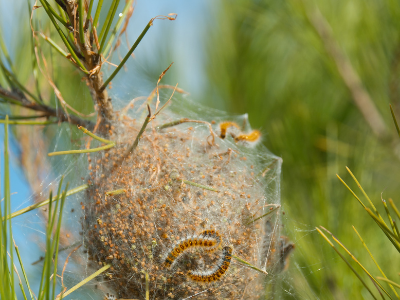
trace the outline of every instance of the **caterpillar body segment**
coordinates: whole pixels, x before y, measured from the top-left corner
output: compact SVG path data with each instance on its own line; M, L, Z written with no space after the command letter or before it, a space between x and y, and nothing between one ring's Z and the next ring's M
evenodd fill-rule
M252 146L260 141L261 141L261 137L262 135L260 131L258 130L254 130L249 133L243 133L241 129L238 124L234 122L227 121L219 124L219 131L220 131L219 135L221 139L225 139L228 134L230 134L236 143L244 143L249 146Z
M186 274L190 279L196 282L203 283L208 283L217 281L221 279L229 268L231 262L233 249L232 246L227 246L223 248L222 253L221 259L213 269L208 271L190 271Z
M220 134L220 138L224 140L228 132L232 134L231 135L235 135L233 132L231 133L232 130L233 129L234 129L233 131L240 131L240 129L239 125L234 122L227 121L219 124Z
M222 238L218 231L214 230L205 230L199 235L201 236L208 237L216 240L217 242L215 246L210 248L204 248L203 250L206 252L213 252L219 248L222 242Z
M212 252L220 246L222 239L220 234L214 230L206 230L196 236L192 236L181 240L176 243L168 253L165 259L164 264L165 268L170 268L177 259L187 250L194 247L199 247L203 250L207 252Z
M237 136L234 138L235 142L244 142L255 143L261 140L261 132L258 130L253 130L253 131L247 134L241 134Z

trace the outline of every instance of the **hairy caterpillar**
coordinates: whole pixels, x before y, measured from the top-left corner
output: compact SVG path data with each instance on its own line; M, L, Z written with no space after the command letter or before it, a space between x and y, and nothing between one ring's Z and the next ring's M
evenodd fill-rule
M228 132L228 129L230 134L234 139L235 143L242 142L246 142L253 143L257 142L261 140L261 132L258 130L254 130L251 132L247 134L243 133L240 128L239 125L234 122L223 122L219 124L220 134L220 138L225 139L226 136ZM231 128L235 128L234 129L233 131L229 130Z
M253 130L251 133L247 134L241 134L235 137L234 138L235 142L243 141L246 142L256 142L260 140L261 136L261 132L257 130Z
M227 132L230 127L234 127L239 130L240 130L239 124L238 126L235 122L223 122L219 124L220 130L220 136L223 140L226 136Z
M212 252L216 250L220 245L222 241L221 235L216 231L214 230L205 230L199 235L201 236L211 238L216 240L217 242L217 243L214 247L208 248L204 248L203 250L207 252Z
M222 252L223 252L220 260L215 268L209 271L189 271L187 274L190 279L196 282L201 282L205 283L214 282L220 280L222 277L226 272L230 265L231 261L233 248L231 246L227 246L225 247L224 247Z
M217 249L220 245L222 241L221 236L217 231L213 230L205 230L197 236L188 237L179 241L173 247L168 253L164 263L165 267L170 268L176 259L187 250L193 247L200 247L204 248L204 251L211 252Z

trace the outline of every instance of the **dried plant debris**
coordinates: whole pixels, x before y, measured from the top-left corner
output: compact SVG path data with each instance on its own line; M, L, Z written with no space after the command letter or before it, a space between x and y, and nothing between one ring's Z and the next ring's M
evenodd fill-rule
M264 218L252 222L248 221L268 213L272 205L279 205L279 185L280 163L274 165L266 176L264 168L277 159L260 145L250 148L235 142L234 136L223 139L214 133L221 129L217 123L176 122L177 126L162 126L183 117L172 112L170 106L150 122L140 139L138 146L129 152L145 120L138 112L138 118L124 116L121 122L110 127L117 146L105 152L90 156L89 172L91 188L87 192L82 223L84 240L93 267L111 263L112 265L104 279L117 298L144 299L184 299L195 296L195 299L262 299L266 272L259 272L231 258L236 256L250 264L265 271L272 261L278 261L281 250L273 248L280 243L271 243L272 238L278 240L279 230L271 230Z

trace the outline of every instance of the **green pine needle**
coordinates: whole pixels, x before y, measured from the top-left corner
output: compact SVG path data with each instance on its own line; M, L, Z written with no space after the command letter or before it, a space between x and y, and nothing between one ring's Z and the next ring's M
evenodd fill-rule
M84 27L84 15L83 0L79 0L78 3L79 21L79 32L80 42L83 46L85 44Z
M395 212L398 218L400 219L400 212L396 205L394 203L392 199L389 199L389 202L392 208Z
M387 282L392 285L395 286L395 287L400 289L400 284L397 283L386 278L378 277L377 278L377 279Z
M341 258L348 266L353 272L364 286L368 291L372 297L376 300L378 300L377 299L365 282L361 277L361 276L351 265L346 259L339 251L335 246L329 239L320 229L316 227L316 229L318 232L330 245Z
M21 258L18 246L16 246L15 241L13 241L15 250L17 255L22 272L24 279L25 283L27 286L30 296L32 300L35 299L33 295L32 289L31 289L28 278L27 277L23 263Z
M40 0L41 3L57 31L64 43L70 52L70 53L75 61L85 73L89 73L88 72L76 54L74 49L74 45L69 41L55 20L50 10L50 6L46 0Z
M324 230L328 232L335 241L337 243L338 243L341 248L360 266L363 270L379 287L390 299L392 299L390 295L383 287L371 274L356 258L338 239L329 232L330 231ZM323 226L322 228L324 229Z
M265 217L271 214L277 210L282 206L279 205L274 206L276 207L269 209L271 210L266 213L252 220L245 224L248 225L249 225L260 219Z
M114 147L116 144L115 142L101 138L95 135L85 128L81 126L78 126L78 130L79 128L84 133L89 136L97 140L106 144L107 145L90 149L74 150L70 150L55 152L48 153L48 156L53 156L70 154L74 154L91 153L109 149Z
M98 4L97 5L95 16L93 21L93 25L96 29L97 25L100 15L101 10L103 3L104 0L99 0Z
M114 28L111 33L111 35L106 46L102 52L107 58L108 51L109 52L114 41L118 31L120 28L131 6L134 1L135 0L130 0L126 1L124 8Z
M153 18L146 26L135 42L131 48L125 56L121 62L118 66L110 76L103 84L103 85L100 90L103 91L111 81L118 73L124 65L128 59L134 51L148 31L153 24Z
M12 125L43 125L56 124L59 122L55 120L54 121L50 120L44 121L25 121L11 120L7 122L9 123L7 124ZM5 124L6 122L5 120L1 120L0 118L0 124Z
M372 254L364 241L361 236L358 232L354 226L352 226L357 235L361 241L365 249L366 249L370 256L373 261L382 275L383 276L387 279L387 277ZM400 299L399 296L396 291L390 283L390 286L397 298ZM379 279L379 277L376 278Z
M111 267L111 266L112 265L108 264L106 265L86 278L70 289L64 293L63 293L55 298L55 300L58 300L70 294L96 277Z
M46 199L46 200L36 203L25 208L17 211L2 218L4 222L4 220L12 219L12 218L16 217L33 210L41 207L50 203L50 198ZM89 188L89 185L85 184L84 184L68 191L67 190L66 196L69 196L75 194L88 188ZM52 200L54 201L58 201L60 199L56 198Z
M120 0L113 0L113 1L110 8L103 25L101 32L99 36L100 46L99 53L102 53L103 47L107 38L107 36L111 26L117 10L119 3Z
M60 54L64 57L75 67L82 72L85 73L79 66L79 65L74 62L73 60L69 59L69 54L66 52L49 37L48 37L41 32L40 31L40 36L52 47Z

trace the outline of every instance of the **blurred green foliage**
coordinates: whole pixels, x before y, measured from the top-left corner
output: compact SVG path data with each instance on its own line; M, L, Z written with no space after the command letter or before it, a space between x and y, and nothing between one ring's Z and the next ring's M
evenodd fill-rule
M286 299L361 299L367 292L350 270L313 228L322 225L327 228L352 251L363 264L374 274L377 270L350 225L358 229L388 277L398 279L393 263L398 261L398 254L376 225L336 177L336 173L347 180L352 188L357 190L344 167L349 166L378 208L383 209L379 199L393 197L397 204L400 190L399 179L399 145L389 108L391 102L398 114L399 110L400 4L396 1L321 1L315 2L304 0L276 1L221 1L215 4L206 37L208 85L204 97L212 107L219 98L219 106L235 113L248 113L251 125L264 131L264 142L271 151L283 158L282 191L285 231L297 245L289 271L285 274L281 291ZM331 26L334 40L347 56L386 124L387 131L384 136L376 137L358 108L333 59L305 13L318 9Z

